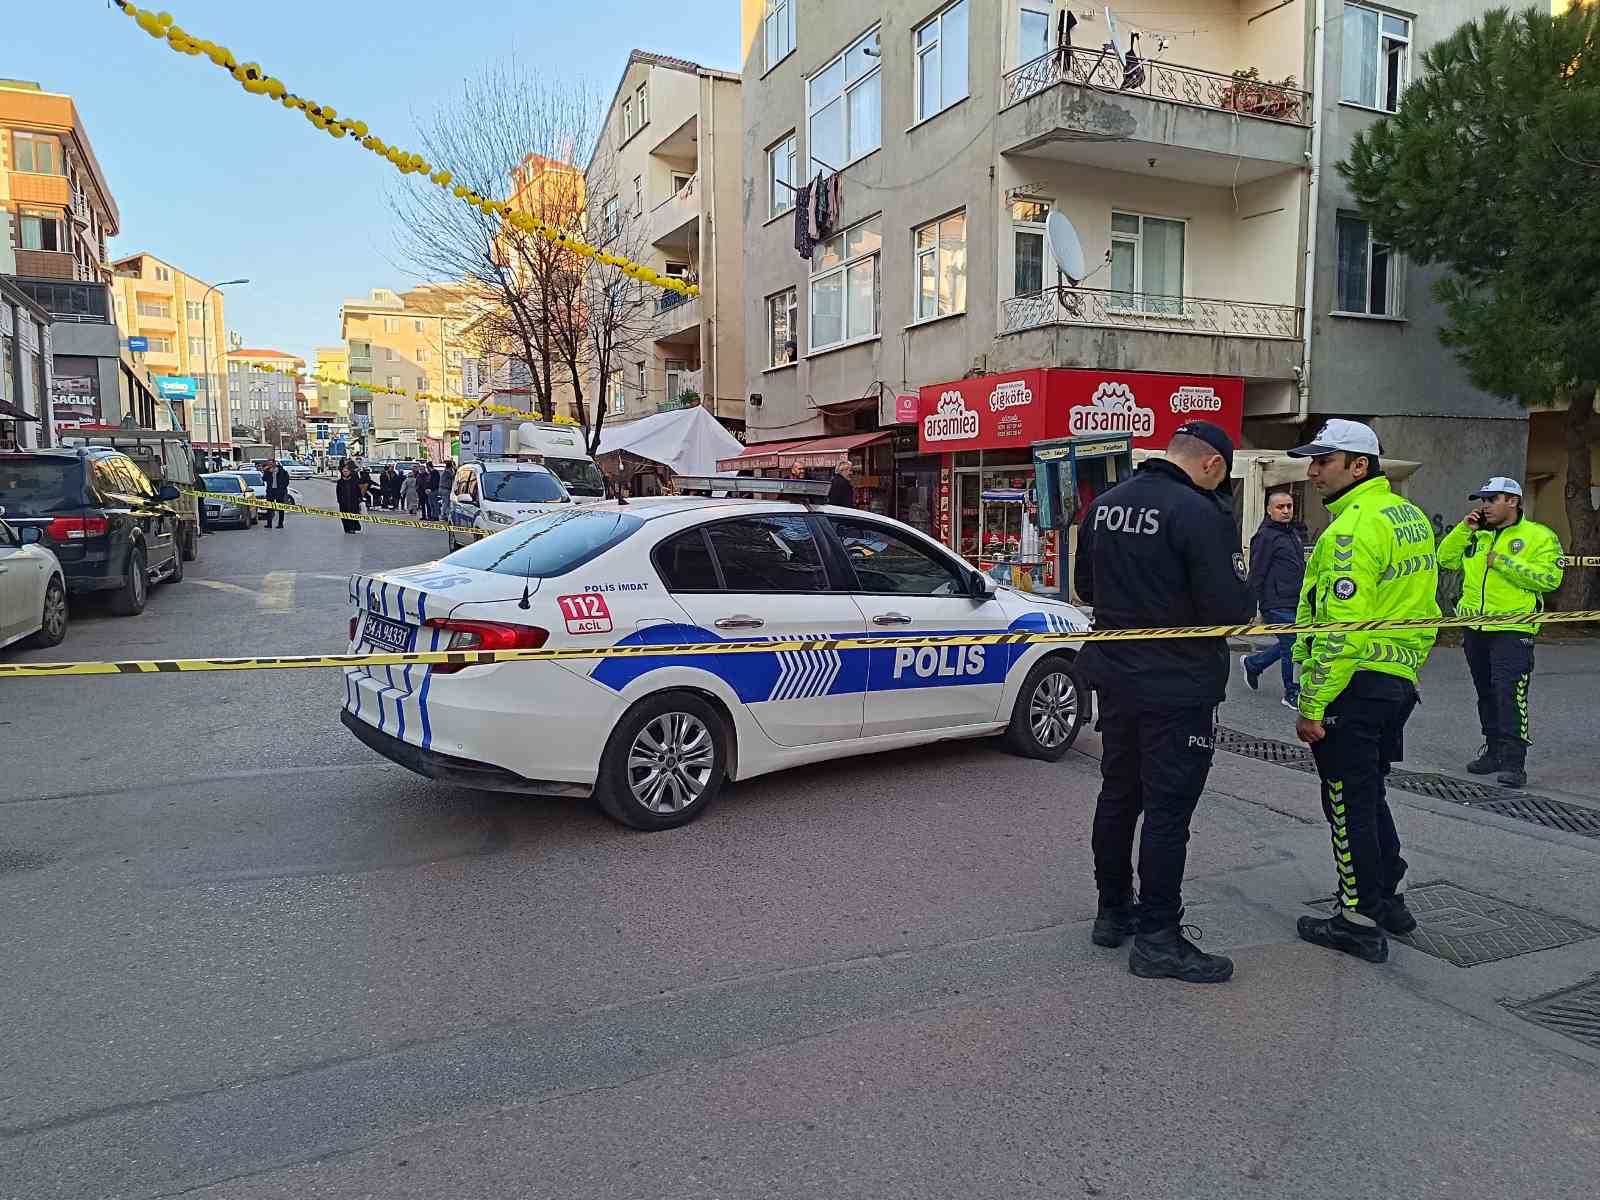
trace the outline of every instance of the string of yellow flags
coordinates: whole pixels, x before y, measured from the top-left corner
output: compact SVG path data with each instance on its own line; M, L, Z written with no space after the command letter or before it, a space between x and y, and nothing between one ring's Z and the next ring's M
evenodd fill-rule
M166 41L172 51L190 56L206 55L214 65L227 71L248 93L269 98L294 111L299 111L313 126L336 139L350 138L354 144L387 160L403 174L418 174L487 215L501 219L519 230L565 247L581 256L618 269L632 279L691 297L700 294L697 285L659 273L650 267L585 242L567 230L454 182L452 172L432 166L423 156L389 144L370 131L366 122L340 116L335 108L299 97L255 62L240 63L230 49L180 28L170 13L144 10L125 0L111 1L153 38Z
M421 402L439 402L456 407L526 420L538 420L538 414L522 408L437 393L390 387L366 381L358 381L317 371L306 376L309 380L330 385L350 387L378 394L408 397ZM293 369L257 362L252 369L276 373L299 379L299 373ZM557 412L552 423L577 427L579 423L569 416Z

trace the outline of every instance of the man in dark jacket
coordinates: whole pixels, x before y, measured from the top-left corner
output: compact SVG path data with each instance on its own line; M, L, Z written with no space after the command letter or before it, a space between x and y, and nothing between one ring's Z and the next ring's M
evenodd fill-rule
M1224 699L1230 663L1226 639L1221 637L1091 642L1079 663L1099 698L1102 739L1102 784L1094 819L1093 846L1100 903L1092 939L1111 948L1136 933L1128 969L1143 978L1169 977L1191 982L1224 982L1232 976L1232 960L1204 953L1181 934L1181 887L1191 817L1203 790L1214 753L1216 706ZM1131 479L1102 494L1087 508L1080 527L1075 565L1075 588L1094 608L1095 629L1238 624L1249 620L1255 609L1230 513L1216 489L1228 484L1234 448L1225 431L1210 422L1190 421L1178 428L1165 458L1146 461ZM1138 902L1132 894L1134 832L1142 811Z
M289 481L288 474L270 457L263 465L262 474L265 486L265 500L286 504L290 502ZM264 528L273 529L272 521L275 514L278 523L277 527L282 529L285 515L282 510L264 509Z
M852 483L853 465L848 458L842 458L835 467L835 472L830 480L828 499L828 504L849 507L854 507L854 488Z
M1294 621L1305 574L1305 550L1299 533L1294 523L1294 498L1287 490L1269 494L1265 518L1252 538L1250 556L1250 583L1263 618L1268 623L1288 624ZM1275 661L1279 661L1285 694L1282 704L1297 711L1298 694L1292 657L1296 635L1286 634L1278 637L1274 646L1244 656L1241 661L1248 687L1258 690L1260 677Z

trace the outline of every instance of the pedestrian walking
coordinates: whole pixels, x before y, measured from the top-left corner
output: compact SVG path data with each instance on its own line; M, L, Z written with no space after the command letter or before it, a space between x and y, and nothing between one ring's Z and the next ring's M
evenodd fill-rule
M416 511L417 480L415 470L404 473L400 483L401 488L400 499L400 504L408 514L414 515Z
M1330 827L1338 882L1335 912L1327 918L1300 917L1296 929L1303 940L1378 963L1388 958L1386 932L1401 936L1417 926L1398 889L1407 866L1384 786L1389 767L1403 757L1403 729L1418 701L1417 678L1438 633L1436 628L1301 634L1293 654L1301 669L1297 737L1311 747L1321 781L1323 810ZM1313 441L1288 453L1310 459L1307 473L1333 520L1314 546L1296 619L1301 624L1437 618L1437 565L1433 529L1423 510L1393 492L1382 472L1380 442L1370 426L1349 420L1329 420Z
M398 508L400 487L400 476L393 463L386 463L381 474L380 485L383 507L387 510Z
M262 474L265 485L265 500L286 504L290 502L289 477L286 471L276 463L274 459L269 458L263 463ZM274 514L278 520L277 528L283 528L285 513L281 510L265 509L263 527L272 530Z
M1089 643L1078 662L1098 696L1102 737L1101 783L1092 836L1099 907L1091 938L1098 946L1115 947L1135 934L1128 969L1141 977L1216 984L1232 978L1232 960L1203 952L1184 935L1181 888L1191 821L1215 754L1215 708L1224 699L1231 662L1226 639L1219 637ZM1230 478L1234 446L1225 431L1210 422L1190 421L1178 427L1164 458L1147 460L1132 477L1091 502L1080 525L1075 571L1076 590L1093 606L1096 629L1235 624L1248 621L1255 609L1229 507L1217 491ZM1141 812L1137 902L1133 895L1133 844Z
M1553 530L1524 516L1522 486L1509 477L1494 477L1468 498L1479 503L1442 541L1438 550L1438 566L1463 571L1463 591L1455 609L1459 616L1530 614L1542 611L1545 596L1559 587L1563 579L1562 548ZM1475 690L1484 749L1466 768L1472 774L1498 773L1499 784L1520 788L1526 784L1526 755L1529 744L1529 700L1537 625L1515 619L1467 627L1462 643Z
M1305 555L1300 533L1295 524L1295 503L1291 492L1277 491L1268 496L1265 518L1252 538L1250 550L1250 584L1263 619L1268 623L1287 624L1294 620L1305 572ZM1274 646L1244 656L1240 662L1250 689L1259 689L1260 676L1275 662L1279 662L1284 691L1283 705L1296 710L1298 694L1292 654L1295 638L1291 633L1277 636Z
M439 506L440 512L439 519L443 519L445 506L449 504L449 498L452 494L456 475L456 466L453 459L447 458L441 473L439 492Z
M435 521L439 520L440 503L442 496L440 488L442 479L440 471L430 460L424 464L428 487L428 502L426 507L427 519Z
M432 502L434 485L434 481L431 464L425 460L417 467L417 490L420 513L423 520L431 520Z
M341 463L339 470L339 477L336 483L336 497L339 510L343 513L360 516L362 501L362 484L349 460ZM360 522L348 516L342 519L344 532L351 533L359 532L361 528Z
M378 506L378 487L371 470L370 465L364 463L357 469L357 477L361 492L361 498L369 512Z
M854 489L852 480L854 468L852 462L847 458L841 458L835 467L835 471L830 480L827 502L832 505L853 507L855 502Z

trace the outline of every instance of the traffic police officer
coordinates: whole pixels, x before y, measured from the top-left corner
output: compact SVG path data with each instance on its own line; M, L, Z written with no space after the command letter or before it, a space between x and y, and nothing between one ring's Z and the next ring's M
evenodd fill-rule
M1416 924L1397 889L1406 867L1393 817L1385 798L1385 777L1391 763L1402 758L1402 730L1418 700L1416 678L1438 633L1436 628L1300 634L1293 654L1302 671L1296 735L1311 746L1321 780L1324 813L1330 825L1338 879L1337 911L1329 918L1300 917L1297 926L1300 938L1378 963L1387 959L1386 933L1409 933ZM1381 470L1379 439L1369 426L1348 420L1329 420L1312 443L1288 452L1309 459L1308 477L1334 519L1313 548L1297 612L1297 625L1437 617L1437 566L1433 529L1424 512L1392 491Z
M1563 577L1560 543L1553 530L1522 515L1522 488L1515 479L1495 476L1468 498L1481 502L1439 543L1439 566L1463 571L1463 591L1455 611L1461 616L1535 613L1543 609L1543 596L1559 587ZM1537 625L1514 621L1469 627L1464 634L1464 650L1475 688L1484 749L1466 768L1473 774L1499 773L1497 782L1514 788L1526 784L1525 763L1529 729L1528 699Z
M1136 976L1210 983L1227 981L1233 972L1231 959L1204 953L1183 935L1181 886L1191 817L1205 784L1214 753L1216 706L1224 699L1230 663L1226 638L1090 642L1080 662L1100 701L1103 782L1094 818L1093 841L1099 908L1092 935L1094 943L1113 948L1135 934L1128 967ZM1127 481L1103 493L1086 510L1079 529L1074 585L1093 608L1096 629L1237 624L1252 619L1254 599L1229 506L1215 489L1227 486L1234 449L1225 431L1210 422L1190 421L1178 428L1163 459L1150 459ZM1138 903L1132 897L1134 832L1142 811Z

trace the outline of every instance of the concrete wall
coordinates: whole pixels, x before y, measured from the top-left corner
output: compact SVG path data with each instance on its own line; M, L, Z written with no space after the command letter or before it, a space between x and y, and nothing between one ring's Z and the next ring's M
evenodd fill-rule
M1417 461L1423 464L1407 483L1407 495L1434 519L1435 529L1449 529L1469 508L1468 494L1495 474L1522 477L1527 447L1528 427L1527 419L1509 420L1460 419L1445 422L1436 417L1388 416L1372 420L1386 456Z

